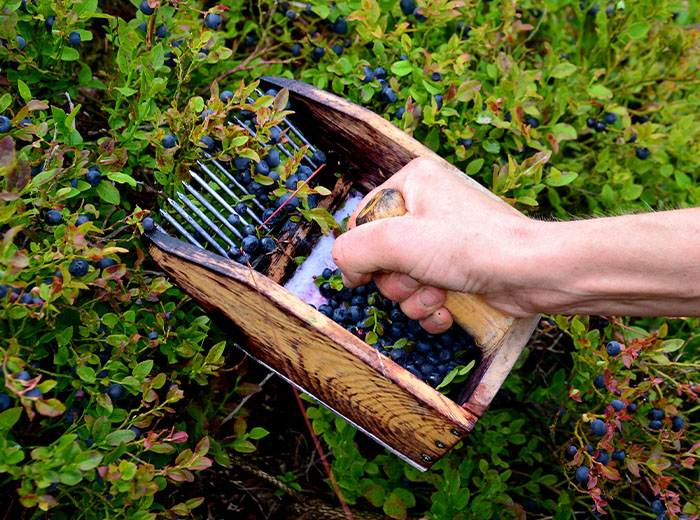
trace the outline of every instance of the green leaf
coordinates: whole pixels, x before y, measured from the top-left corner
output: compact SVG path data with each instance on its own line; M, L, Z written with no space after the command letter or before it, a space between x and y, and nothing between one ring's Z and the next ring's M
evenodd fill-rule
M391 65L391 72L395 75L400 77L405 76L411 73L413 68L409 60L402 60L396 62Z
M77 50L71 47L65 46L62 51L61 58L62 61L75 61L79 59L79 54Z
M624 201L632 201L637 199L641 194L643 190L643 186L638 184L630 183L626 183L623 187L621 191L621 195Z
M249 438L253 439L255 440L260 439L268 435L269 433L265 428L259 427L254 427L249 433Z
M406 506L399 496L392 492L387 498L383 505L383 512L391 518L398 519L404 519L406 516Z
M18 89L21 96L24 100L25 102L29 102L32 98L31 92L25 82L18 78L17 83Z
M468 167L467 165L466 173L468 176L472 176L480 172L484 163L484 159L480 158L469 163Z
M59 473L59 478L61 483L71 486L78 484L82 479L82 474L77 470L65 470Z
M498 142L497 141L485 140L482 144L483 149L488 152L494 154L498 154L500 150L500 146Z
M594 98L599 99L608 99L612 98L613 94L611 90L600 84L592 85L588 90L589 95Z
M136 180L132 177L126 174L119 172L111 172L106 174L107 178L115 182L120 183L127 183L133 187L137 186Z
M108 203L116 205L120 204L120 195L118 190L112 183L103 181L96 187L96 190L99 195L101 199Z
M12 97L9 93L5 93L1 98L0 96L0 112L3 112L11 105L12 101Z
M627 35L632 39L640 39L644 38L649 31L650 27L647 23L643 22L638 22L631 25L627 30Z
M576 66L568 62L564 62L556 65L552 71L551 76L557 78L564 78L569 76L577 70Z
M678 338L666 340L662 343L658 349L659 351L667 353L674 352L681 349L685 344L684 340Z
M87 451L80 454L75 458L74 463L79 470L84 471L90 470L96 468L102 460L102 455L96 451Z
M152 369L154 364L154 360L146 360L141 362L134 368L133 372L133 376L139 379L143 379L145 377L150 373Z
M85 365L82 365L77 368L76 372L80 379L88 383L94 383L96 379L95 370L89 366Z
M127 443L135 439L136 435L134 431L128 430L117 430L110 433L106 436L105 441L108 445L117 446L123 443Z
M0 430L8 430L12 428L17 422L21 416L21 413L23 409L22 407L15 407L6 410L0 413Z

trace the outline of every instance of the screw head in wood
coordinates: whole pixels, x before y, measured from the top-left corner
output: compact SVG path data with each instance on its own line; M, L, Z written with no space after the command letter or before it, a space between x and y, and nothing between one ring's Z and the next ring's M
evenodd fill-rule
M446 447L446 446L442 441L438 440L436 440L435 443L436 446L441 449L445 449Z
M449 431L454 435L458 437L461 437L462 435L462 433L458 430L454 428Z
M425 462L430 462L432 461L432 457L430 455L423 453L422 452L421 457Z

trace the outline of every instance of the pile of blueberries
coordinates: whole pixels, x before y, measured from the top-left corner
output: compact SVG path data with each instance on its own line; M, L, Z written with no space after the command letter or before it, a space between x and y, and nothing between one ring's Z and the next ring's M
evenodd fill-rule
M587 127L599 133L606 131L609 125L614 125L618 120L618 115L612 112L608 112L604 114L602 119L596 119L592 117L587 118L586 123ZM645 160L651 155L651 151L647 148L637 146L635 152L636 157L641 160ZM634 117L633 122L642 124L650 119L646 116ZM634 144L637 140L637 135L636 133L631 136L628 142Z
M401 310L398 303L382 297L374 282L352 289L345 287L339 282L340 271L326 268L316 280L321 296L328 302L318 307L318 311L344 327L359 338L365 340L376 335L376 340L370 345L380 353L388 357L432 387L437 387L451 371L474 360L478 362L480 351L471 337L456 325L441 334L431 334L425 331L418 322L407 317Z
M296 171L288 175L283 179L280 174L286 170L280 150L277 146L283 139L293 139L292 135L285 135L283 129L276 125L269 129L270 139L265 144L260 161L254 162L248 158L239 156L222 164L235 179L235 183L229 183L228 188L242 196L240 201L236 203L231 214L227 216L228 224L236 228L243 236L240 247L229 248L228 257L243 264L251 262L260 256L274 251L276 243L272 236L260 236L261 226L254 226L249 214L250 210L261 219L269 230L282 228L288 215L302 205L301 201L293 192L313 175L313 169L307 164L300 165ZM234 115L249 129L256 131L258 124L254 112L238 109ZM219 143L211 137L206 136L199 142L207 153L214 153ZM160 143L167 149L175 147L179 141L173 134L166 134ZM326 154L320 150L316 150L311 157L313 164L319 166L327 162ZM232 102L233 94L230 90L224 90L220 95L221 102L228 104ZM310 209L318 204L319 196L311 193L307 200ZM265 176L271 184L262 184L254 180L257 175ZM201 244L207 241L196 229L192 234ZM279 188L287 189L287 193L277 197L272 193ZM275 89L270 89L265 92L266 96L276 96L279 92ZM212 114L211 110L205 109L202 115L203 121ZM318 185L315 177L308 185L311 189ZM244 189L247 195L241 193L240 187Z

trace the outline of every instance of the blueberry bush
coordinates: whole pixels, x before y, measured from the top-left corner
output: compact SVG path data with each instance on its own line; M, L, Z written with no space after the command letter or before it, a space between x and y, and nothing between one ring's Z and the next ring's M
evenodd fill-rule
M698 518L700 510L700 320L693 318L546 316L492 406L471 435L424 474L372 444L348 424L313 403L297 405L286 384L269 378L234 348L231 333L219 327L152 263L139 236L158 220L157 209L180 188L196 158L213 149L221 159L257 160L285 99L269 96L253 107L244 102L262 74L292 77L333 92L379 113L528 214L548 219L697 206L700 202L699 3L695 0L584 1L314 0L308 2L161 0L3 0L0 4L0 494L8 518L267 518L480 518ZM255 138L226 123L230 108L254 111L262 130ZM310 211L306 198L296 211L328 228L326 216ZM365 316L378 342L378 313Z

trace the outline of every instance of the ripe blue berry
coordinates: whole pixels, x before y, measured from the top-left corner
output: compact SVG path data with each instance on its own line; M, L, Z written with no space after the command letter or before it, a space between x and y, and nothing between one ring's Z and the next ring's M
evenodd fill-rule
M337 34L342 35L346 34L348 30L348 25L346 20L342 17L338 17L335 22L331 26L331 30Z
M403 107L400 107L396 110L395 115L396 119L402 119L405 113L405 107L401 106Z
M143 432L144 431L140 428L136 426L133 426L129 427L129 430L135 433L136 437L134 438L136 439L140 438Z
M436 71L431 74L431 79L434 81L438 82L442 80L442 75L441 73Z
M143 0L140 4L139 8L142 13L148 16L152 15L154 12L154 8L150 7L148 3L148 0Z
M380 94L381 98L386 102L388 103L392 103L397 101L397 95L395 91L391 88L387 86L387 87L383 88Z
M296 43L291 48L291 52L292 56L297 57L301 55L302 47L300 44Z
M444 97L442 94L435 94L434 97L438 110L440 110L441 109L443 105L443 101Z
M260 240L256 236L250 235L244 238L241 243L244 251L249 254L254 254L259 250L260 246Z
M177 139L172 135L168 134L166 134L162 140L161 144L164 148L168 149L173 148L176 144Z
M538 127L539 126L539 122L537 118L530 116L528 116L524 118L524 123L534 129Z
M205 24L208 28L216 30L220 25L221 23L221 18L218 14L214 13L209 13L205 18Z
M597 122L594 118L590 117L586 119L586 124L588 128L595 129L596 123Z
M631 403L627 405L627 411L630 413L634 413L637 409L637 404L635 403Z
M684 427L684 420L682 416L675 416L671 418L672 427L672 431L677 432L681 431Z
M225 103L229 103L233 98L233 93L230 91L226 90L220 93L220 100Z
M203 146L206 151L210 152L214 151L215 147L215 143L214 139L209 136L205 136L200 139L200 142Z
M331 48L331 49L337 56L341 56L344 50L344 48L341 44L335 43Z
M413 15L417 22L422 23L426 21L427 21L427 17L423 14L423 12L422 8L418 7L417 6L414 10Z
M16 39L18 43L18 47L19 51L23 51L25 49L26 45L26 41L23 37L18 35L17 37L16 35Z
M88 222L92 221L92 218L88 215L81 215L77 217L76 222L76 226L79 226Z
M596 121L595 128L596 131L599 132L603 132L606 130L607 124L603 121Z
M35 387L24 394L25 397L30 398L43 398L43 394L40 389Z
M158 339L158 333L155 331L151 331L148 335L149 340L154 341Z
M621 346L619 342L615 341L610 341L606 346L606 350L609 356L615 357L619 355L621 351Z
M100 184L101 180L101 175L99 170L95 167L89 169L85 177L85 181L92 186L95 187Z
M312 156L312 161L317 164L321 164L325 163L327 159L326 155L323 151L319 150L315 151Z
M614 125L618 118L617 114L608 112L604 116L604 118L605 122L609 125Z
M47 211L45 216L45 220L47 224L52 225L57 225L61 223L63 219L62 214L58 211L54 209Z
M388 75L388 74L385 68L380 66L375 69L374 70L374 75L376 79L386 79Z
M165 25L161 25L159 26L158 26L155 32L156 36L161 39L166 37L168 33L167 27Z
M4 411L10 407L11 401L10 397L5 393L0 393L0 412Z
M14 379L22 381L28 381L31 379L31 375L26 371L21 371L13 375Z
M595 377L593 381L594 385L597 389L602 389L606 388L606 387L603 375L599 375Z
M613 400L610 404L615 411L618 412L625 408L625 404L621 401L616 399L617 400Z
M576 480L581 484L585 484L588 482L589 478L589 468L588 468L584 466L581 466L576 469L575 476Z
M56 17L52 15L53 16L48 16L45 21L45 26L47 30L51 31L53 26L55 22L55 19Z
M637 158L641 159L639 160L644 160L648 158L649 157L651 153L649 149L644 147L637 147L635 153Z
M152 231L154 228L155 223L152 217L147 217L142 220L142 226L144 229L144 231Z
M105 257L96 262L95 267L101 271L116 264L117 262L111 258L107 257Z
M578 450L575 445L569 445L566 450L566 455L570 458L572 458L577 454Z
M265 159L265 161L270 168L274 168L278 166L281 160L279 150L276 148L272 148L268 153Z
M657 431L661 430L663 426L662 422L659 420L651 420L649 424L649 428L652 430Z
M22 294L18 301L19 301L19 303L27 305L33 303L33 298L30 293L25 293L23 294Z
M267 236L262 238L260 242L261 244L261 248L263 252L268 253L274 251L276 246L275 240L271 237Z
M71 45L77 45L81 43L81 37L79 32L75 31L70 31L68 39Z
M124 389L122 385L117 383L110 383L107 388L106 392L112 400L117 400L123 397L124 393Z
M650 420L654 420L659 421L663 420L665 416L665 412L663 410L656 408L652 408L648 413L648 417Z
M72 276L77 277L81 277L87 274L89 270L89 266L88 262L83 259L74 259L71 263L69 267L69 272Z
M214 113L214 111L210 109L204 109L201 114L202 121L205 121L207 117L212 116Z
M412 14L415 9L415 5L414 0L400 0L399 4L402 11L404 15L408 15Z
M319 62L321 58L325 55L325 51L322 47L316 46L311 53L310 57L311 57L312 61L317 62Z
M628 141L629 143L633 143L637 141L638 137L638 134L634 133L636 134L632 134L632 135Z
M296 11L295 11L292 9L288 9L284 15L290 19L295 19L297 15Z
M606 450L599 450L598 452L598 456L596 456L594 460L597 462L601 463L602 465L606 465L608 464L610 460L610 456Z
M595 435L599 436L603 436L607 432L607 428L605 424L602 420L598 419L595 419L595 420L591 422L591 430Z
M469 24L461 21L457 25L457 33L462 35L461 36L462 40L464 40L468 39L471 28Z
M654 500L651 504L650 508L653 514L660 515L664 513L665 507L662 501L660 500Z
M82 414L82 410L76 407L72 407L65 411L65 419L69 424L73 424L77 419L79 419Z
M614 450L612 454L612 459L618 461L622 461L626 458L626 454L624 450Z
M0 133L4 133L8 132L11 128L11 123L10 119L5 116L0 116Z

